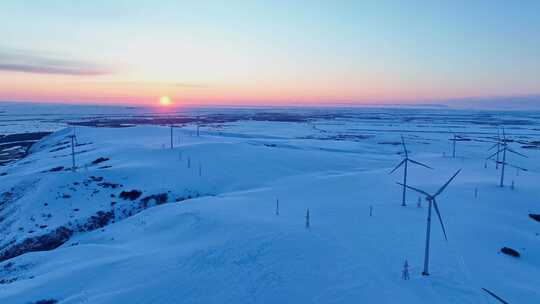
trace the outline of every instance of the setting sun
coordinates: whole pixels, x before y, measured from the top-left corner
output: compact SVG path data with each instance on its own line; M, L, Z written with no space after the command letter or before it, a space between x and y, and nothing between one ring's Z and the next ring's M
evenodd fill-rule
M159 102L161 106L167 106L171 105L172 101L171 100L168 96L164 96L160 97L160 98Z

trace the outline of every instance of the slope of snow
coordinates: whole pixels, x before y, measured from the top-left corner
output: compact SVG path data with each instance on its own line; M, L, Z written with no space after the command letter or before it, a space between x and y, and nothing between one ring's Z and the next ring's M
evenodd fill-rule
M538 203L539 157L537 150L518 150L530 156L526 159L508 156L513 161L532 170L516 175L515 169L507 169L507 182L515 181L516 189L498 187L498 170L490 163L484 168L489 143L475 141L458 143L459 158L442 157L450 154L449 133L424 133L426 127L408 125L404 134L413 158L436 168L432 170L410 165L409 185L435 192L458 168L463 171L438 200L449 237L446 243L435 215L432 225L430 277L421 276L423 261L427 207L424 200L420 209L416 205L419 196L409 190L407 207L400 206L402 169L391 175L387 174L400 160L399 134L405 130L403 125L360 125L352 121L321 121L313 123L239 122L215 128L205 128L200 137L195 136L193 126L174 130L174 149L169 148L169 127L141 126L129 128L77 128L76 171L71 171L70 129L59 130L35 145L28 157L2 170L8 174L0 177L1 191L11 193L0 209L1 248L67 226L75 231L66 243L53 250L26 253L0 263L0 303L29 303L44 299L55 299L62 303L467 303L497 303L480 288L487 288L511 303L538 303L540 299L540 224L528 218L528 212L540 213ZM115 213L106 227L79 229L100 211ZM140 207L141 198L167 193L167 203L159 204L150 199L144 209ZM141 196L133 201L119 198L120 191L141 190ZM504 245L519 250L522 257L515 258L499 253ZM410 264L411 281L401 280L401 271L406 258ZM468 126L467 132L494 132L480 127ZM309 207L311 228L305 229L305 214ZM524 136L534 136L534 130L516 130ZM344 134L354 134L343 141L336 137ZM274 214L278 197L281 214ZM91 163L101 157L109 159L97 164Z

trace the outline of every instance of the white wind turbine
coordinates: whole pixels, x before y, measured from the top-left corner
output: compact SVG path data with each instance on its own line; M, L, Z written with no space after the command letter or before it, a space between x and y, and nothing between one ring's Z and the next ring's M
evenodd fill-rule
M509 140L507 140L505 132L503 127L502 131L503 133L503 138L496 143L492 148L497 147L497 151L491 155L487 159L495 160L496 164L501 164L500 187L504 187L505 168L507 165L523 171L527 171L527 169L516 166L511 164L506 161L506 152L514 153L515 154L527 158L527 156L518 152L517 152L510 148L508 144ZM501 152L502 154L502 161L498 159ZM497 159L493 159L496 155Z
M404 165L404 169L403 182L404 183L400 185L403 185L402 198L402 202L401 206L406 206L406 191L407 183L408 167L408 163L411 162L411 163L425 167L429 169L434 169L422 163L421 163L411 159L408 157L408 153L404 140L403 136L401 136L402 144L404 152L405 158L388 174L390 174L394 173L397 169L403 165Z
M397 183L412 190L425 195L428 202L427 228L426 233L425 255L424 262L424 269L422 275L429 276L429 259L430 241L431 219L431 213L432 205L435 210L439 219L445 239L447 241L447 236L440 212L436 201L436 197L441 194L455 177L460 173L461 169L460 169L434 194L430 194L422 190L409 186Z

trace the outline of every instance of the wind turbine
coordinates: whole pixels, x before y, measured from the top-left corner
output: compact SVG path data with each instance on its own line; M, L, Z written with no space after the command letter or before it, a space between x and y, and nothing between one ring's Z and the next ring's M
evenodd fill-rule
M453 134L453 138L449 140L453 142L453 144L452 157L455 158L456 150L456 145L457 137L455 133Z
M449 140L453 142L452 151L452 157L455 158L456 156L456 142L461 140L466 138L462 136L455 133L451 130L449 131L453 133L453 138L449 139Z
M408 157L408 153L404 140L403 136L401 136L402 146L403 146L405 158L388 174L390 174L394 173L397 169L403 165L404 165L404 172L403 183L402 202L401 206L406 206L406 194L408 167L408 163L411 162L411 163L425 167L429 169L434 169L426 165L411 159Z
M441 194L455 177L460 173L461 169L460 169L434 194L430 194L422 190L409 186L397 183L412 190L425 195L428 202L427 228L426 233L425 255L424 262L424 269L421 275L428 276L429 274L429 257L430 241L431 219L432 205L436 212L441 225L445 240L447 240L447 236L440 212L436 201L436 197Z
M493 154L486 159L489 159L494 160L497 164L501 164L501 166L500 187L504 187L504 183L505 169L506 165L513 167L519 170L526 171L527 171L527 169L516 166L506 162L506 153L507 151L523 157L527 158L527 156L518 152L517 152L510 148L508 144L509 140L507 140L505 132L503 127L503 139L497 143L499 146L498 151ZM502 161L498 160L495 160L492 158L500 153L502 153Z

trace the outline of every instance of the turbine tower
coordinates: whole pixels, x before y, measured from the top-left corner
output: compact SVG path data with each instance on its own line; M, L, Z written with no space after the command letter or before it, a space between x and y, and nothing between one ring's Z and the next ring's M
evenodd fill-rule
M405 157L389 174L390 174L394 173L397 169L403 165L404 165L403 185L402 198L402 202L401 206L406 206L406 187L407 183L408 167L408 163L410 162L417 165L425 167L429 169L433 169L433 168L409 158L407 149L404 140L403 136L401 136L401 139Z
M430 239L431 221L432 205L435 210L437 214L445 239L447 241L447 236L440 212L436 201L436 197L441 194L456 176L460 173L461 169L460 169L434 194L430 194L422 190L409 186L401 184L401 185L419 193L424 194L428 203L428 211L427 220L426 237L425 252L424 265L424 269L421 275L428 276L429 274L429 261Z

